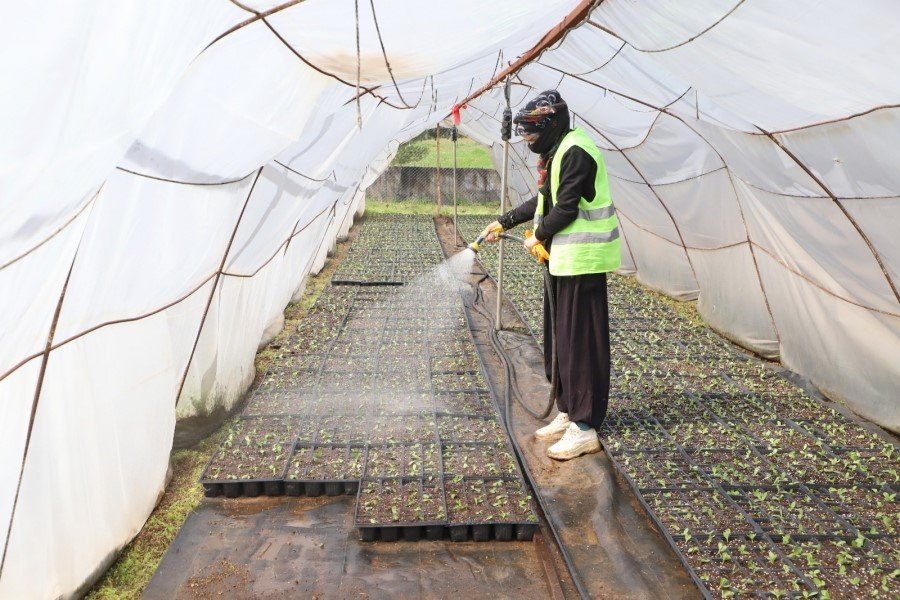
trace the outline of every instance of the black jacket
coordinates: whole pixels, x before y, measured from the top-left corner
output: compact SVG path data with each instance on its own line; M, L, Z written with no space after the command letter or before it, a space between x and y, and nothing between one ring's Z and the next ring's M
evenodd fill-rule
M581 198L593 198L595 194L595 183L597 171L597 164L589 154L578 146L572 146L566 153L561 162L557 204L548 210L550 203L549 184L545 184L545 198L548 206L544 206L544 216L539 227L535 232L535 237L549 248L553 236L574 221L578 213L578 205ZM534 197L501 216L498 220L505 230L533 219L537 205L538 197ZM548 166L546 182L551 181L551 166ZM548 165L552 165L552 157L545 157Z

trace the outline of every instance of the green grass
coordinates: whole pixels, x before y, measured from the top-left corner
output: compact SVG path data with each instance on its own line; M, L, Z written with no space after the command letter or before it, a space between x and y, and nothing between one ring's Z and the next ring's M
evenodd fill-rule
M488 148L468 138L459 137L457 144L457 168L469 168L490 169L494 168ZM391 166L409 166L432 167L436 166L436 145L434 139L410 142L411 151L406 154L413 155L422 154L420 157L405 161L402 159L403 151L400 157L393 162ZM453 168L453 143L447 139L441 139L440 147L442 168Z
M128 544L111 567L86 595L87 600L138 600L156 570L163 556L184 522L203 497L202 487L198 482L203 469L220 444L233 420L229 419L213 434L191 448L173 451L171 455L172 478L160 501L137 536ZM285 326L272 343L281 344L296 329L303 317L329 281L337 266L346 254L350 241L338 244L337 251L318 275L309 277L303 298L285 308ZM258 382L276 355L271 343L257 354L255 364ZM356 232L351 230L350 238L355 237Z
M397 214L436 215L436 204L431 200L367 201L365 210L366 214ZM458 207L459 216L468 215L483 215L488 219L485 224L489 223L490 218L498 215L499 205L495 205L479 203L467 203L459 202ZM441 215L452 217L453 213L452 203L442 205Z

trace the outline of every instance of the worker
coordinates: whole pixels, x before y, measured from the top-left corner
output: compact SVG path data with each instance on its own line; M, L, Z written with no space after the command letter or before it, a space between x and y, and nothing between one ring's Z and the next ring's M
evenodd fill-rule
M522 137L530 150L538 155L538 195L502 215L485 229L486 241L496 242L499 231L535 219L534 233L524 242L524 249L537 256L541 244L550 253L549 268L556 309L555 333L558 368L556 403L559 412L549 424L537 430L534 435L540 440L559 440L548 448L547 455L558 460L566 460L601 450L597 432L606 414L610 380L610 344L606 273L620 267L620 247L618 225L610 194L604 161L596 145L581 128L570 129L569 109L557 90L548 90L529 101L515 116L516 134ZM546 376L551 381L552 367L552 326L546 293L544 303L544 350Z

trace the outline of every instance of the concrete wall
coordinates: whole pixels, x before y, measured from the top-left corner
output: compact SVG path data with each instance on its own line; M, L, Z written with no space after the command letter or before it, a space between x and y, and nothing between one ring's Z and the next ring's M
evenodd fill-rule
M433 199L435 195L436 171L435 167L389 167L381 175L366 191L367 200L382 201L413 199ZM496 171L489 169L457 168L457 199L478 202L498 202L500 193L500 177ZM452 199L453 169L441 169L441 194L445 202Z

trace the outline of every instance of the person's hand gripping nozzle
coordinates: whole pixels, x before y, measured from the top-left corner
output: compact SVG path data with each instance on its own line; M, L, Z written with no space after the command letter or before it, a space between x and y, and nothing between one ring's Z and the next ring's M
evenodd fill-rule
M503 231L503 227L500 225L495 225L493 226L488 226L476 239L476 240L469 244L468 249L469 249L477 253L480 249L481 245L490 234L499 234Z

